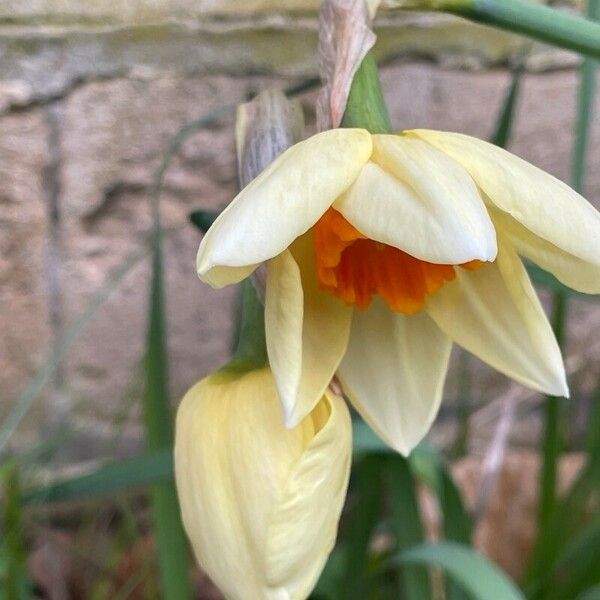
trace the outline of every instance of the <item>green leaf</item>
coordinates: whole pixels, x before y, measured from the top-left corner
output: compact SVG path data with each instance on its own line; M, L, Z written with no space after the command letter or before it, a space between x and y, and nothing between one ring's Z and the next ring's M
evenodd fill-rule
M215 211L200 210L195 210L189 213L188 217L191 223L196 227L203 233L206 233L212 225L220 213Z
M335 547L330 555L323 571L313 592L310 597L313 600L338 600L339 593L343 586L344 575L347 562L347 545L343 543L337 543Z
M4 487L5 491L4 500L3 538L0 553L4 555L3 573L4 585L0 586L0 596L10 600L24 600L30 597L29 583L27 578L26 563L26 556L22 518L22 510L18 467L14 465L4 472Z
M566 598L573 598L587 589L600 583L600 520L596 522L586 529L579 538L567 546L555 565L545 578L543 584L539 586L534 597L546 600L562 600Z
M561 399L548 397L545 402L545 426L543 446L543 464L541 474L538 525L538 535L527 571L526 580L531 588L535 588L546 576L560 550L576 526L588 494L590 473L596 473L595 468L585 468L563 503L556 500L556 470L562 443L562 420ZM572 169L572 184L580 192L584 185L585 167L589 143L589 136L595 87L595 63L589 59L585 59L580 70L579 96ZM554 304L553 327L558 341L561 348L567 322L568 294L554 285ZM591 0L588 4L588 16L598 19L600 10L600 0Z
M361 418L355 418L352 423L353 429L353 459L355 462L364 456L373 453L394 454L394 451L378 437L368 425Z
M522 64L519 64L512 72L511 82L499 115L497 120L496 129L491 141L499 147L506 148L512 132L513 122L520 90L520 86L523 70Z
M346 600L362 600L368 590L368 553L369 543L380 518L382 473L383 462L381 457L377 455L366 455L353 469L353 490L356 503L349 518L347 534L343 537L346 548L343 583L340 597Z
M441 568L445 572L477 600L521 600L525 597L514 584L499 568L479 554L467 547L453 542L443 542L435 544L425 544L403 552L393 559L393 564L397 565L414 564L423 564Z
M141 456L112 462L88 474L59 481L30 491L23 496L23 504L28 505L34 505L61 502L76 502L105 495L117 493L173 480L173 461L171 448L145 454Z
M437 496L443 520L443 533L446 540L467 544L471 544L472 528L471 519L466 510L459 490L454 483L450 472L443 458L435 448L426 442L422 442L413 452L409 458L411 468L416 477L425 483Z
M593 119L594 105L594 100L596 89L596 77L597 63L590 58L585 58L580 68L579 79L578 102L577 117L575 131L575 145L573 153L571 178L571 182L574 189L581 193L584 187L587 157L589 149L590 126ZM587 0L587 17L593 21L598 21L600 17L600 0Z
M596 59L600 59L600 26L583 18L527 0L422 0L417 4L424 9L439 10L451 12L472 20L525 35L544 42L585 54Z
M410 458L411 467L416 476L420 479L436 494L440 509L440 513L442 520L442 533L445 540L457 542L470 546L472 534L472 522L464 506L460 492L454 483L449 470L443 458L435 448L423 441ZM447 581L446 586L446 599L451 600L461 600L466 598L466 593L452 581Z
M417 545L424 541L424 535L421 515L416 494L416 484L409 467L407 460L399 455L388 457L386 467L386 478L390 492L391 502L392 525L397 542L397 550L401 551ZM431 597L431 587L427 569L413 566L407 566L402 569L401 576L402 597L408 600L418 600Z
M600 600L600 584L587 590L578 596L577 596L575 600Z

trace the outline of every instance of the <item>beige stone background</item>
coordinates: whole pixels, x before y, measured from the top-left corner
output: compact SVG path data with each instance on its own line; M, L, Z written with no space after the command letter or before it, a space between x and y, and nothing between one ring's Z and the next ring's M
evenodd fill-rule
M214 2L131 0L78 2L74 0L0 0L0 419L4 419L37 370L44 365L90 301L131 254L141 250L150 227L150 193L155 172L170 140L183 126L225 104L235 104L268 85L286 86L316 75L316 15L309 10L246 15L238 7L254 8L256 4L230 3L234 10L215 15ZM444 15L386 12L377 17L378 55L384 62L381 80L397 128L426 127L456 130L489 138L510 78L508 66L526 50L528 57L511 150L566 181L569 177L576 99L578 58L574 55ZM135 451L140 446L139 407L149 268L142 260L114 290L36 401L11 443L14 449L26 447L67 423L72 431L65 449L67 462ZM172 391L174 403L188 386L223 362L228 352L235 292L210 290L197 280L193 263L200 235L186 220L191 209L223 207L236 192L232 118L224 117L186 142L169 169L161 205L165 223L172 230L165 245ZM472 401L480 408L473 416L470 443L475 452L484 450L508 396L518 400L516 440L531 445L537 433L536 399L474 362ZM574 423L585 420L586 399L598 376L600 314L592 302L574 301L568 350L573 385L582 400L571 407ZM597 204L600 199L600 120L594 118L586 195ZM446 403L437 433L442 444L452 442L453 405L460 392L456 369L448 380ZM302 97L309 121L313 115L314 93ZM292 10L303 3L288 2Z

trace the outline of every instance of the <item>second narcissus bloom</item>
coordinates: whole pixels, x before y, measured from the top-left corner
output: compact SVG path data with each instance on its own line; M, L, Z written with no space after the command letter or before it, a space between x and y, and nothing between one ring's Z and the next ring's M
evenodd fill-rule
M437 413L453 340L511 378L531 388L554 395L569 395L561 354L549 324L519 256L529 258L577 291L600 294L600 215L585 199L555 178L496 146L462 134L423 130L406 131L399 135L373 135L362 129L339 129L322 132L288 149L247 186L220 215L203 240L198 253L197 269L201 278L216 288L242 280L266 260L267 274L265 313L268 356L288 427L294 427L312 412L336 372L353 405L386 442L406 455L424 435Z
M286 600L306 598L314 586L334 544L349 477L351 450L351 417L343 400L327 389L310 413L293 429L284 428L274 380L268 367L241 373L228 371L227 367L195 385L185 396L178 411L175 450L175 474L183 522L199 562L228 599Z

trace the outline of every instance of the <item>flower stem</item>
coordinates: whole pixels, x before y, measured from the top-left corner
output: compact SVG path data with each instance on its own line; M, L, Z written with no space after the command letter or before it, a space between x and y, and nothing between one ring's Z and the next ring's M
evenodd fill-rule
M372 133L389 133L393 130L381 87L377 66L373 54L368 52L359 67L354 76L341 126L349 128L356 127L365 129Z
M589 55L594 58L600 58L600 25L589 20L525 0L409 0L404 4L408 8L413 8L421 10L432 10L448 12L482 23L525 35L541 41Z
M553 513L556 501L556 485L558 462L564 444L562 399L554 397L547 397L544 406L544 417L543 464L541 477L539 517L540 531L546 527ZM572 171L572 185L579 192L583 192L586 159L588 151L590 128L592 118L595 83L596 62L590 58L585 58L581 66L576 131L576 138L573 156ZM568 297L564 292L555 292L554 300L553 328L560 347L564 347L565 332L567 323ZM588 0L587 17L597 21L600 17L600 0Z
M562 422L562 399L554 396L549 396L545 398L544 409L544 430L542 446L542 456L543 460L540 483L540 493L538 523L539 531L543 531L549 522L555 508L556 496L556 482L559 457L563 449L564 441ZM557 292L554 297L554 304L552 322L553 329L559 346L564 348L564 342L567 318L567 295L563 292Z

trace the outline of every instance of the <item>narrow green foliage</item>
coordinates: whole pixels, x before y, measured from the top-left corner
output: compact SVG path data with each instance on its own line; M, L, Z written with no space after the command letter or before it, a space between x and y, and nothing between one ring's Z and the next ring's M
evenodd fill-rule
M218 217L219 213L215 211L199 210L195 210L188 214L189 219L192 224L199 229L202 233L206 233L212 225L216 219Z
M525 597L500 569L470 548L460 544L448 542L433 544L425 544L400 553L393 561L393 565L422 564L441 568L470 594L475 600L521 600Z
M424 541L423 525L416 495L416 485L406 459L397 455L388 457L386 464L386 478L390 492L392 524L397 543L397 550L401 551L420 544ZM401 588L403 592L402 597L408 600L418 600L431 597L431 587L427 570L421 567L407 566L401 569Z
M581 193L584 187L584 181L587 157L589 147L590 125L593 119L593 109L596 86L596 73L597 65L596 61L590 58L585 58L580 68L580 80L578 98L578 107L575 136L575 145L573 154L571 183L574 189ZM587 17L594 22L600 20L600 0L588 0L587 7Z
M26 556L24 536L22 521L22 509L18 466L11 466L4 474L4 499L3 539L0 548L0 554L4 554L4 581L0 583L0 590L4 590L4 599L9 600L24 600L29 597L26 570Z
M544 578L543 584L539 586L533 598L541 600L562 600L566 598L573 598L587 589L600 583L600 520L597 521L586 529L579 538L566 547L551 570Z
M146 388L144 396L144 410L147 448L151 451L170 449L173 442L172 417L169 405L168 384L168 362L166 332L161 235L158 217L156 215L155 228L155 243L153 255L153 268L150 301L149 322L145 368L146 372ZM178 502L173 481L157 484L152 488L153 511L163 595L166 600L183 600L192 596L188 575L188 556L187 543L180 518Z
M413 452L409 458L410 467L415 476L431 489L435 494L438 500L443 521L443 535L446 540L463 543L467 545L471 543L472 531L472 522L466 510L459 491L453 481L447 466L442 457L435 448L423 441Z
M556 488L557 466L564 442L562 428L562 399L557 397L547 397L544 406L544 433L542 450L543 460L540 482L540 490L538 524L539 530L544 530L547 526L555 507L556 497ZM559 346L563 349L567 318L567 296L557 292L554 297L554 305L552 321L552 326Z
M382 481L382 469L384 462L381 456L374 454L364 457L353 469L354 484L353 488L357 501L348 520L347 531L344 539L347 549L343 580L343 586L340 597L346 600L363 600L368 590L368 575L369 543L380 518Z
M454 482L442 456L431 446L422 442L410 458L411 469L435 494L439 504L442 521L442 535L445 540L471 545L472 525L471 519L466 510L459 491ZM446 582L446 599L451 600L462 600L467 597L464 591L454 581L450 580Z
M503 148L506 148L512 132L514 120L520 89L523 68L520 64L512 70L511 82L503 104L497 120L495 131L491 139L492 143Z
M353 444L353 462L356 462L366 455L373 453L388 454L393 455L394 451L377 436L373 431L362 419L356 418L352 422L353 428L352 436Z
M49 485L30 491L23 496L23 504L28 505L48 504L58 502L76 502L105 495L139 488L154 484L168 482L173 480L173 467L172 450L170 448L148 453L138 457L112 462L88 474L55 482Z
M355 74L351 87L341 127L354 127L366 129L372 133L389 133L393 130L383 95L376 63L373 54L368 52Z
M592 21L527 0L420 0L415 3L421 8L451 12L472 20L531 37L531 38L600 59L600 26Z
M540 497L538 523L538 536L527 572L526 583L533 597L542 597L546 580L560 552L581 523L587 501L599 474L594 458L596 442L595 434L591 432L588 444L592 451L588 456L588 462L564 499L556 501L556 480L557 466L563 441L561 411L562 399L550 397L545 402L545 427L543 445L543 463L540 484ZM583 189L595 84L595 62L586 58L581 66L576 133L572 169L572 184L579 192ZM563 348L567 319L568 295L559 289L555 289L553 326L559 345ZM588 16L597 20L600 10L600 0L591 0L588 5Z

